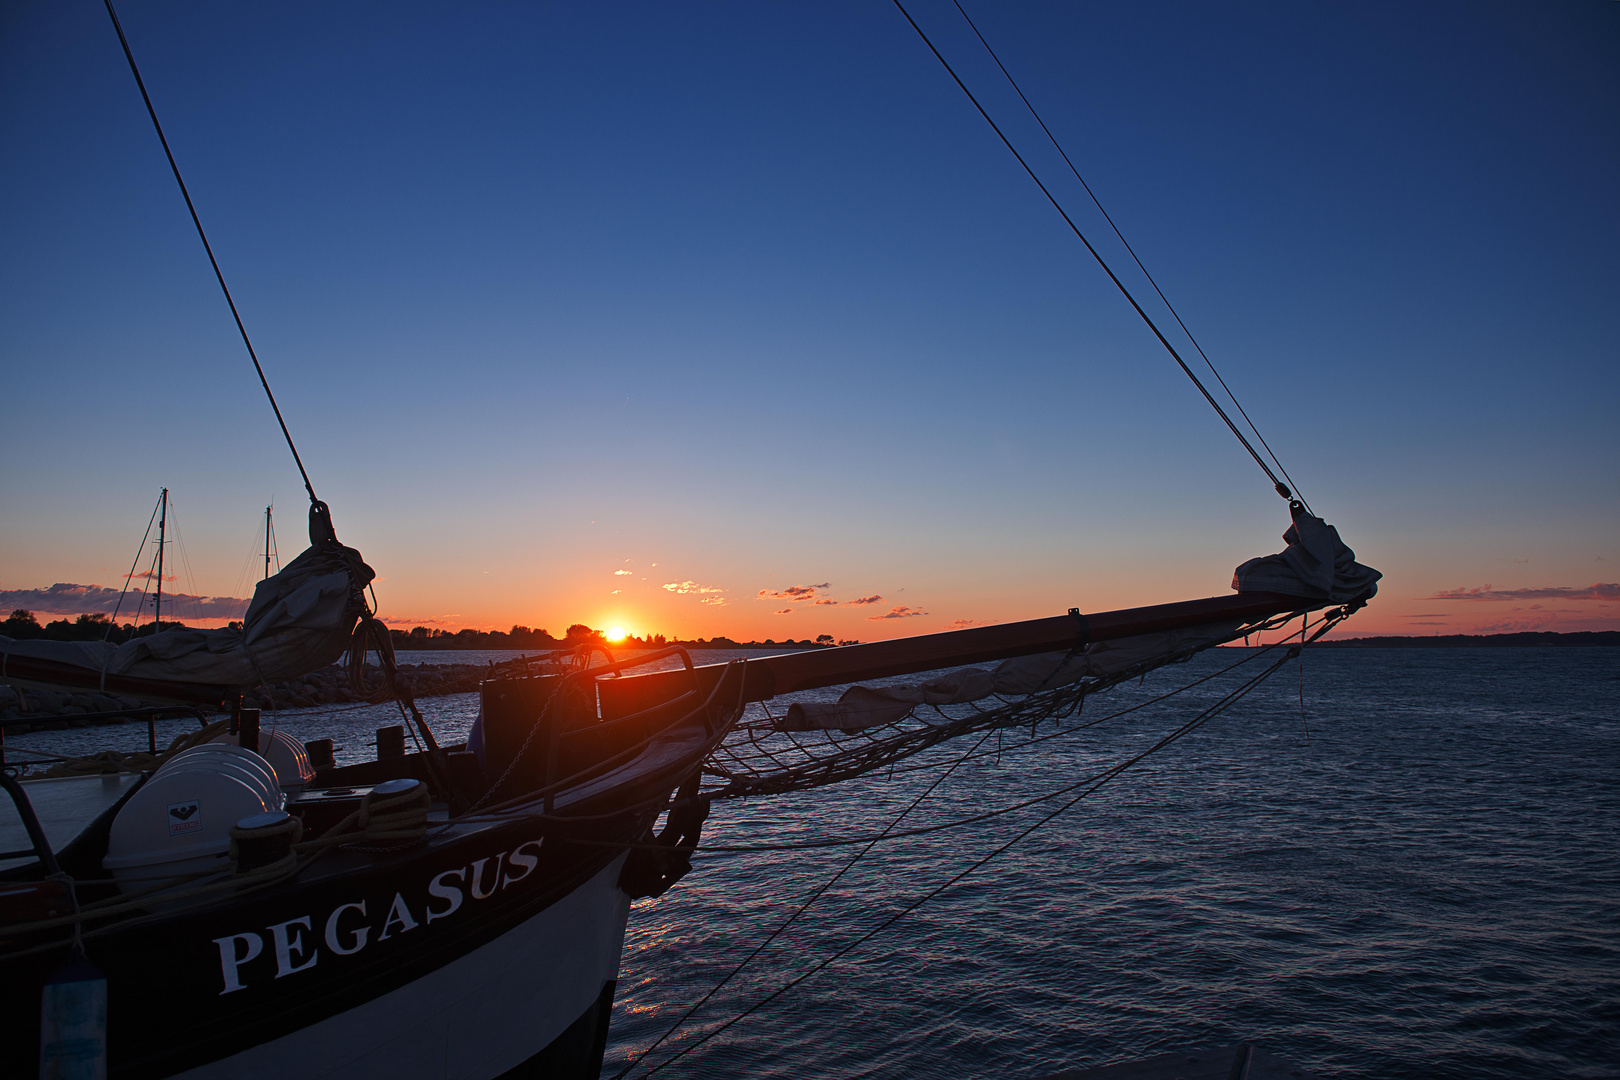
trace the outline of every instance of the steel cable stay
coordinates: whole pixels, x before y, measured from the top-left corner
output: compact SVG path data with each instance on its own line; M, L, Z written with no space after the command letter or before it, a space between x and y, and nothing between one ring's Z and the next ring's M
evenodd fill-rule
M143 79L111 0L104 0L105 7L113 24L126 58L193 222L253 365L299 471L312 504L319 504L307 472L269 385L266 376L222 272L166 137Z
M918 807L947 778L957 765L965 761L993 733L987 729L971 749L962 755L894 818L881 834L870 838L865 847L847 860L834 875L811 892L796 910L783 921L737 964L694 1003L663 1033L614 1076L611 1080L621 1080L667 1039L683 1026L693 1015L801 916L900 823Z
M1290 645L1284 655L1197 715L1169 733L1148 748L1108 769L1094 778L1075 796L1037 820L941 884L918 896L799 975L676 1051L643 1074L650 1077L808 979L1009 850L1024 839L1065 812L1144 759L1195 731L1239 701L1288 662L1300 646Z
M130 588L130 584L134 579L139 560L150 537L151 529L157 518L158 509L162 502L161 495L159 501L155 503L147 526L128 574L104 635L102 640L107 640L116 624L117 617L121 609L122 603ZM142 595L144 600L144 586Z
M1146 700L1083 723L1066 727L994 750L978 751L971 756L978 757L1018 750L1100 725L1158 703L1225 675L1282 644L1278 642L1258 649L1225 667L1173 688ZM1022 708L1024 702L1005 702L1003 709L977 710L965 717L953 717L943 713L940 706L928 706L943 715L950 724L1011 712ZM890 775L928 770L948 766L954 767L955 758L896 767L890 763ZM1137 671L1133 669L1121 679L1080 688L1085 693L1074 703L1076 712L1090 694L1105 690L1116 684L1137 677ZM994 723L995 728L1019 727L1025 721L1021 716ZM762 749L762 753L784 770L793 767ZM1324 619L1314 623L1302 622L1302 631L1321 625ZM1055 698L1065 692L1057 690L1048 693ZM808 749L794 740L801 751Z
M1173 663L1182 662L1206 648L1267 629L1274 629L1300 614L1294 613L1227 631L1221 640L1168 651L1123 668L1053 689L1026 694L1011 704L988 708L958 703L972 711L937 724L910 713L888 724L807 744L794 733L778 731L772 718L739 724L725 744L705 762L704 771L725 785L705 792L711 798L747 797L810 789L884 768L950 740L984 728L1035 726L1046 720L1061 720L1081 707L1084 699ZM1340 619L1339 609L1325 618Z
M1089 185L977 26L963 8L960 0L951 0L957 9L1068 167L1190 342L1278 470L1308 511L1310 507L1284 466L1174 307Z
M1063 795L1095 778L1099 773L1056 789L1003 807L943 823L898 831L891 825L880 834L857 837L750 845L706 845L697 854L735 854L837 847L930 834L999 817ZM945 761L911 767L917 770L947 766L946 775L968 761L1003 752L1010 754L1044 741L1080 732L1162 702L1184 691L1217 678L1278 649L1287 648L1291 655L1301 647L1290 638L1259 649L1242 660L1221 670L1145 701L1081 725L1073 726L996 750L980 750L982 739L966 752ZM1005 730L999 726L987 729L986 733Z
M1294 497L1291 488L1280 480L1215 398L1108 264L1049 189L907 10L900 0L892 0L896 7L1013 156L1119 291L1271 482L1275 491L1286 500Z

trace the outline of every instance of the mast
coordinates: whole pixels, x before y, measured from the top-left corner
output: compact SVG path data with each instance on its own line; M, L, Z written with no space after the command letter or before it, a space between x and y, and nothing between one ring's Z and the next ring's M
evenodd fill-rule
M168 492L166 487L161 490L160 503L159 535L156 565L156 592L154 598L154 634L161 632L161 586L163 578L163 552L165 541L166 513Z
M272 505L266 507L265 520L264 579L268 579L270 575L270 569L272 538Z

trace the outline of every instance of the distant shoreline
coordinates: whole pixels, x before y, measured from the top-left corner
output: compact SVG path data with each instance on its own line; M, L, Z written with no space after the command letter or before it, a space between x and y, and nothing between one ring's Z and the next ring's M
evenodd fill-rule
M1620 631L1580 632L1524 632L1475 635L1387 636L1325 640L1314 643L1310 648L1471 648L1544 646L1597 646L1620 647Z

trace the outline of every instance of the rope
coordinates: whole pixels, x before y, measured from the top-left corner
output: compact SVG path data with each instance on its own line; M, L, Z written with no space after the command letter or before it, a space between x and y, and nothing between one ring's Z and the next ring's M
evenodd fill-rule
M939 776L920 794L877 836L872 838L862 850L853 856L827 881L815 889L793 913L777 927L729 972L712 987L662 1034L611 1079L621 1080L653 1051L676 1031L724 986L752 961L829 889L835 884L881 840L931 794L949 774L990 736L987 730L970 751L959 758L952 768Z
M1274 473L1172 345L1049 190L972 93L899 0L893 0L897 8L1007 148L1124 297L1266 475L1279 495L1287 500L1293 497L1290 490Z
M152 513L129 572L126 576L125 583L110 619L108 627L103 636L103 640L107 640L115 627L117 618L123 601L129 590L129 583L134 579L135 570L150 534L152 524L156 521L159 504L155 503ZM103 679L106 677L103 670Z
M1298 489L1288 472L1204 351L1146 267L1038 113L958 0L952 0L956 7L1048 138L1145 277L1229 398L1289 485L1293 485L1296 493ZM1299 496L1302 504L1309 510L1303 496Z
M302 461L270 388L267 379L212 249L190 195L164 133L128 42L111 0L103 0L160 141L204 248L270 404L300 473L312 504L318 501Z
M266 887L299 874L327 851L340 846L362 851L390 852L419 843L426 837L430 796L426 785L418 782L404 792L381 794L368 792L359 808L317 838L292 843L288 857L266 866L235 875L223 868L202 870L174 877L144 889L121 891L120 895L75 909L75 914L7 926L8 936L16 937L71 925L76 936L94 936L130 927L148 919L171 915L178 909L195 907L221 893ZM142 912L142 916L82 932L82 923ZM62 942L51 942L30 949L5 952L5 957L14 957L61 946ZM162 901L162 912L147 915L149 903L155 899ZM233 854L239 832L232 827Z
M1291 654L1286 654L1266 670L1258 674L1225 698L1167 735L1149 748L1106 771L1090 786L1070 800L1035 822L937 887L923 894L800 975L759 1000L719 1026L706 1033L647 1071L648 1076L656 1073L806 980L938 895L987 864L1145 758L1197 729L1251 691L1290 659Z
M1146 674L1162 666L1185 661L1203 649L1288 622L1298 614L1293 613L1235 629L1218 639L1154 657L1112 674L1034 694L987 709L964 703L967 713L953 717L934 705L946 723L932 723L911 713L896 722L839 739L829 732L820 744L826 752L800 742L792 733L774 731L755 720L738 727L734 738L704 765L707 772L727 783L706 793L713 798L730 798L810 789L885 768L945 741L980 729L1034 726L1047 719L1059 719L1079 708L1085 697ZM905 720L915 721L916 727L899 727Z

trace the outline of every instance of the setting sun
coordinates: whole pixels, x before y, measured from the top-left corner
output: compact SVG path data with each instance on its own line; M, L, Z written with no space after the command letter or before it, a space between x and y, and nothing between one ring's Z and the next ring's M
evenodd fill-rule
M606 640L616 642L624 640L627 636L627 632L622 626L614 626L607 629L604 633Z

